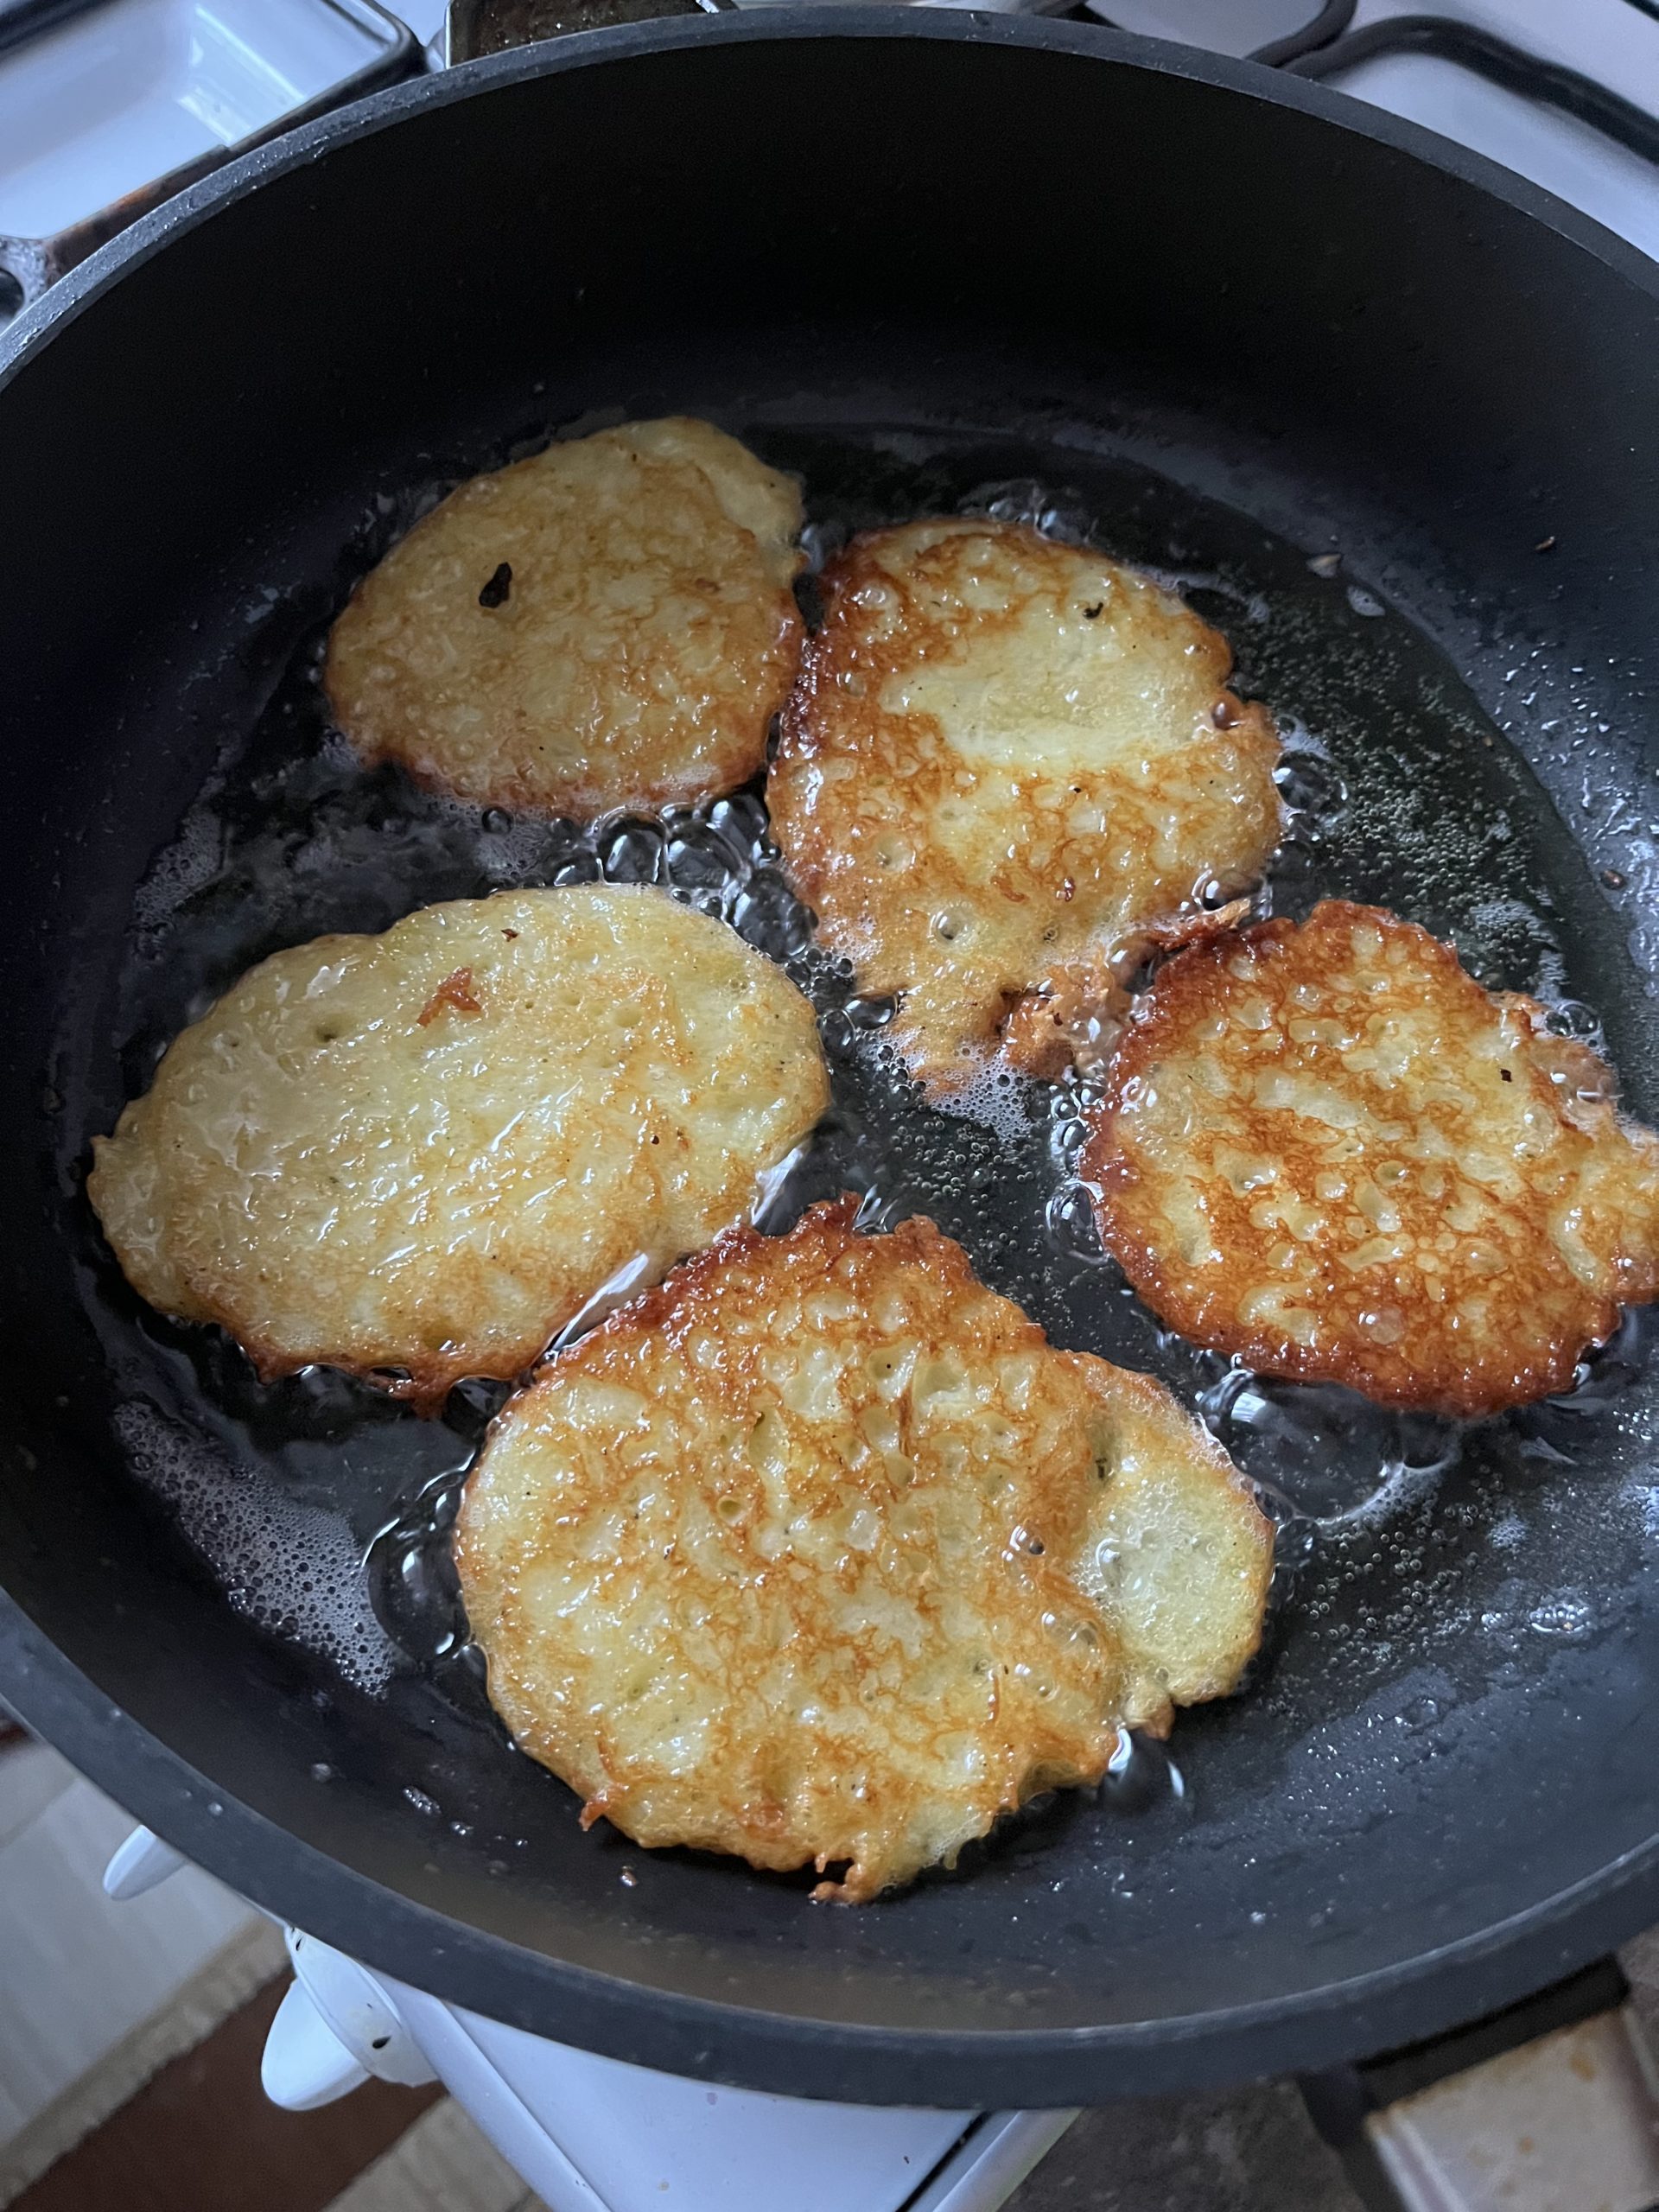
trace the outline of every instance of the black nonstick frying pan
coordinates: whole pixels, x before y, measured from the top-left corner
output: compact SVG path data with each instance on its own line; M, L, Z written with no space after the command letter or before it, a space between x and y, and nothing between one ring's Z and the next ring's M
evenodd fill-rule
M327 745L312 681L316 641L353 580L433 489L569 425L677 410L710 415L802 476L821 540L861 522L1002 499L1179 577L1289 728L1300 824L1274 895L1293 911L1326 887L1394 904L1457 941L1484 980L1538 989L1603 1033L1636 1112L1659 1114L1659 273L1595 226L1474 157L1310 84L1080 27L965 15L811 8L626 27L407 85L235 164L103 251L31 310L0 378L4 782L0 995L5 1031L0 1694L120 1802L239 1891L357 1956L500 2019L652 2065L809 2095L953 2105L1079 2102L1332 2063L1435 2033L1561 1978L1659 1916L1659 1371L1638 1317L1565 1399L1462 1435L1218 1375L1164 1340L1045 1202L1056 1184L1044 1126L1005 1141L891 1102L840 1141L948 1229L1058 1337L1168 1374L1279 1501L1288 1591L1249 1693L1179 1722L1173 1773L1148 1754L1096 1801L1061 1799L908 1893L863 1910L811 1907L801 1885L578 1828L569 1793L506 1746L442 1616L442 1547L423 1546L489 1407L464 1395L437 1424L316 1376L261 1391L227 1345L147 1316L121 1287L84 1205L86 1158L173 1028L270 944L571 863L554 833L421 816L391 779L356 783ZM337 1582L341 1548L371 1550L378 1625ZM388 1630L409 1653L387 1684L365 1656ZM617 868L669 868L642 825Z

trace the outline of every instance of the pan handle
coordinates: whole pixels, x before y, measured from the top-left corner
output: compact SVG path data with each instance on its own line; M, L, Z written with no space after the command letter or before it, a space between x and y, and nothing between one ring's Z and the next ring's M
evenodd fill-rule
M1305 2101L1319 2131L1338 2151L1368 2212L1645 2212L1659 2203L1659 2073L1618 1964L1610 1958L1502 2012L1439 2037L1300 2082Z

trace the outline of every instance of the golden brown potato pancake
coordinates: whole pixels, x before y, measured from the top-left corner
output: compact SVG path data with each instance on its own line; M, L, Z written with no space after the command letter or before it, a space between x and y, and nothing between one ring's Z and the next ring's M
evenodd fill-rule
M747 1214L758 1179L805 1136L823 1112L828 1090L811 1009L784 974L726 927L649 888L595 887L528 891L430 906L378 936L330 936L278 954L255 967L167 1051L148 1093L124 1109L113 1137L98 1140L88 1192L130 1281L164 1313L230 1330L269 1377L315 1361L373 1376L431 1408L461 1376L514 1377L618 1271L632 1265L641 1285Z
M1274 919L1179 954L1160 971L1120 1038L1084 1156L1104 1240L1142 1297L1173 1329L1267 1374L1346 1384L1382 1402L1473 1417L1567 1389L1582 1351L1611 1332L1619 1305L1659 1295L1659 1139L1616 1110L1609 1071L1586 1047L1548 1033L1544 1008L1527 997L1489 995L1464 971L1453 950L1416 925L1374 907L1326 900L1301 925Z
M1095 551L1055 543L1017 524L957 518L880 531L855 539L823 574L824 621L808 647L768 783L768 805L791 876L830 947L853 963L863 991L901 998L889 1035L912 1071L936 1096L963 1088L997 1046L1029 1072L1058 1075L1122 1005L1120 977L1151 940L1200 924L1201 907L1256 877L1281 836L1277 734L1265 710L1230 693L1228 643L1165 589Z
M618 808L693 803L738 786L761 768L771 721L787 694L798 667L802 627L792 592L802 511L798 487L706 422L671 417L599 432L465 483L409 531L360 584L332 632L324 681L336 721L365 762L399 760L418 782L482 804L585 820Z
M851 1198L815 1207L787 1237L736 1230L556 1357L499 1417L466 1493L454 1551L474 1633L488 1657L490 1696L518 1743L583 1796L586 1821L602 1816L643 1845L714 1848L772 1869L845 1867L815 1894L860 1902L944 1861L1039 1789L1098 1780L1128 1725L1164 1731L1173 1707L1225 1694L1257 1645L1270 1566L1269 1529L1224 1454L1152 1379L1049 1347L1038 1326L976 1280L963 1250L920 1218L883 1236L856 1233Z

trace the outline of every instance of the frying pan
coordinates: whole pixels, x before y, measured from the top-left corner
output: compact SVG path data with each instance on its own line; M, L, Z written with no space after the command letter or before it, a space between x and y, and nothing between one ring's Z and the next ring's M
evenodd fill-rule
M1166 1770L1039 1809L963 1866L867 1910L812 1908L798 1884L578 1828L569 1794L505 1745L476 1697L435 1662L361 1689L182 1537L176 1513L133 1474L118 1413L138 1395L234 1446L252 1472L213 1522L282 1484L302 1552L341 1514L365 1546L475 1434L302 1384L261 1394L232 1351L124 1304L84 1205L86 1153L200 993L267 946L226 935L185 979L134 953L134 899L161 854L183 912L261 804L329 805L326 749L301 700L320 627L421 496L558 428L673 409L710 414L802 475L844 523L1035 483L1115 550L1179 574L1240 646L1243 680L1313 739L1299 757L1346 791L1281 887L1290 906L1332 879L1457 936L1481 974L1594 1010L1635 1111L1656 1109L1659 283L1641 257L1544 194L1407 124L1265 71L1059 22L817 7L628 27L493 60L389 92L238 162L105 247L25 316L0 382L6 831L0 927L8 1169L1 1192L0 1695L128 1808L237 1891L376 1967L501 2020L652 2066L798 2094L957 2106L1089 2102L1321 2065L1429 2036L1569 1974L1659 1916L1654 1383L1633 1322L1567 1400L1459 1438L1390 1429L1382 1506L1336 1494L1356 1409L1237 1387L1217 1420L1248 1466L1287 1497L1287 1593L1249 1694L1181 1720ZM1027 1266L1000 1185L1024 1186L985 1132L916 1120L906 1189L1055 1332L1203 1384L1096 1267ZM364 861L329 882L335 925L372 927L461 879ZM395 797L352 818L350 854L398 850ZM321 927L305 891L266 935Z

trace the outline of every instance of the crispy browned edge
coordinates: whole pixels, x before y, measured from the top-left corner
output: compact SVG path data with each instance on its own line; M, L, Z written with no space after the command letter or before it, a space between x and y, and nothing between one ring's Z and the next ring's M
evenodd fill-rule
M671 1321L679 1304L732 1262L765 1246L804 1244L804 1230L827 1244L831 1235L852 1234L862 1199L855 1192L844 1192L837 1198L815 1202L789 1231L775 1236L743 1222L721 1231L710 1243L679 1261L656 1283L639 1292L569 1344L550 1354L536 1367L537 1380L550 1376L563 1363L575 1363L608 1338L663 1327ZM920 1249L931 1238L939 1252L950 1255L951 1282L978 1285L965 1252L925 1216L912 1216L888 1233L895 1236L914 1230L904 1242ZM1027 1323L1040 1335L1037 1324Z
M1060 1081L1079 1060L1079 1047L1091 1022L1112 1030L1125 1018L1130 1001L1101 948L1090 958L1080 951L1052 988L1003 993L1005 1011L992 1036L992 1048L1020 1073L1041 1081ZM798 673L779 714L779 753L803 763L820 757L811 709L827 646L828 619L840 594L863 573L870 542L905 525L885 525L854 535L819 572L817 582L824 619L801 650ZM812 912L821 937L844 957L854 958L853 936L819 907L818 897L830 874L823 856L828 842L796 811L787 791L769 776L766 800L786 877ZM1125 949L1129 963L1232 930L1249 905L1235 898L1218 909L1150 918ZM1235 657L1227 634L1205 623L1224 648L1217 700L1230 709L1234 730L1248 725L1281 758L1284 741L1264 702L1243 699L1230 688ZM965 1078L957 1068L916 1065L905 1063L930 1099L949 1098L961 1090ZM1007 528L986 517L987 528Z
M197 1316L231 1334L252 1363L260 1383L270 1383L315 1365L368 1384L385 1395L409 1405L424 1420L440 1417L453 1388L467 1379L519 1382L527 1380L548 1338L515 1346L511 1366L505 1353L494 1363L484 1363L476 1359L434 1357L408 1368L378 1367L342 1358L302 1360L272 1352L258 1340L241 1335L213 1314ZM581 1309L578 1306L553 1323L546 1335L554 1335Z
M1375 1403L1464 1420L1483 1418L1567 1389L1585 1351L1605 1341L1618 1323L1618 1303L1585 1296L1594 1319L1580 1342L1559 1344L1524 1395L1468 1382L1464 1389L1425 1388L1402 1357L1395 1358L1395 1377L1379 1376L1374 1351L1363 1361L1298 1345L1286 1346L1238 1325L1192 1332L1191 1299L1120 1213L1117 1200L1138 1183L1136 1172L1115 1142L1116 1123L1128 1085L1155 1064L1179 1008L1170 1004L1202 965L1217 966L1241 945L1272 947L1295 937L1302 925L1278 916L1225 934L1209 935L1179 950L1160 969L1118 1036L1099 1104L1093 1109L1080 1164L1103 1242L1145 1303L1176 1332L1270 1376L1299 1382L1334 1383L1354 1389ZM1480 990L1451 946L1390 909L1341 899L1320 899L1313 912L1416 931L1431 959L1464 984ZM1589 1047L1562 1039L1560 1052L1611 1095L1612 1071ZM1524 994L1485 994L1535 1030L1548 1020L1548 1009Z

